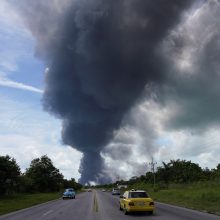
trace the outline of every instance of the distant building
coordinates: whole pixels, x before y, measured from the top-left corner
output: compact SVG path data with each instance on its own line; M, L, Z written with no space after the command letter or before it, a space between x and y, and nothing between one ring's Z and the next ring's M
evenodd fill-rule
M116 186L120 189L127 189L127 185L118 185Z

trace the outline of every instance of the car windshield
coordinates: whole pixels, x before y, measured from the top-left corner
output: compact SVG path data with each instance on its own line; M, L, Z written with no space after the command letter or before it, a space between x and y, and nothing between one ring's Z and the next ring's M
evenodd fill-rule
M66 189L65 191L69 192L73 192L73 189Z
M147 193L145 192L130 192L128 197L131 198L148 198L149 197Z

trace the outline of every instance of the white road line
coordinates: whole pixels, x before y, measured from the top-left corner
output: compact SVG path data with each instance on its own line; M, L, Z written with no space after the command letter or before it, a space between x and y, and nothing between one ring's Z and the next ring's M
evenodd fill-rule
M53 212L53 210L51 210L47 211L47 212L42 215L45 216Z

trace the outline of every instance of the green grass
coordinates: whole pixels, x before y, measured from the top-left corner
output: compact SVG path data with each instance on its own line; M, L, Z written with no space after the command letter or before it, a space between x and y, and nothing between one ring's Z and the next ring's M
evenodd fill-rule
M59 193L34 193L32 194L19 194L8 196L0 197L0 215L19 210L25 208L30 207L34 205L40 204L51 200L57 199L61 197L61 194Z
M173 185L166 189L158 189L154 191L151 185L143 183L134 184L132 187L138 189L144 189L148 191L154 200L166 203L180 206L206 212L213 213L220 215L220 184L215 182L202 182L198 183L184 185Z

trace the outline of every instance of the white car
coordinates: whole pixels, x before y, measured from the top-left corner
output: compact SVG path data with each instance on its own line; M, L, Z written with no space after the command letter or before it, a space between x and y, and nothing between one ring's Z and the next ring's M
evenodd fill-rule
M112 195L120 195L120 189L116 188L113 188L112 193Z

